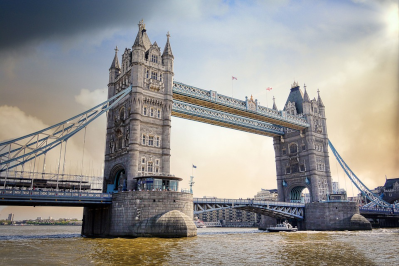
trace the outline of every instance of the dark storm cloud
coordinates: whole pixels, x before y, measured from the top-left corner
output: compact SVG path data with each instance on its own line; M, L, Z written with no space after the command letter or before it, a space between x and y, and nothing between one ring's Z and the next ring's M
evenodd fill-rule
M162 9L163 2L143 1L130 1L126 0L112 1L100 0L96 1L88 0L72 0L66 1L44 0L38 1L8 0L0 2L0 50L12 48L17 48L31 42L44 40L52 38L71 36L105 28L109 28L124 24L137 23L139 19L143 18L150 19L151 15L155 8Z

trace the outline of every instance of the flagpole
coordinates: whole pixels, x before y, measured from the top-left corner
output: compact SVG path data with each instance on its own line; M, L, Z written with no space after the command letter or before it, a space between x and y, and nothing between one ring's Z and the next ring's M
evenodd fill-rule
M268 101L267 94L268 90L266 88L266 97L267 107L268 109Z
M233 96L233 83L234 79L232 77L232 98Z

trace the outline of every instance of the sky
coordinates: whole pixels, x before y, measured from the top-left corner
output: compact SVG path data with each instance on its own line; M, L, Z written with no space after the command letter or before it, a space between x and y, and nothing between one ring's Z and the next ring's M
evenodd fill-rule
M24 135L69 118L105 100L108 80L108 70L113 59L115 45L121 51L132 46L138 30L138 22L143 18L151 42L156 41L162 50L166 42L166 33L170 31L170 41L174 57L174 80L244 100L251 95L263 105L271 107L274 96L278 108L283 110L292 82L297 81L302 87L305 82L310 98L317 97L318 88L326 109L328 135L335 147L356 175L371 189L384 184L386 178L399 178L399 159L398 14L398 1L341 0L337 1L86 1L13 1L1 0L0 6L0 141ZM261 188L272 189L277 187L273 145L271 138L172 117L171 146L171 173L183 178L180 187L188 188L189 175L194 175L194 197L211 196L222 198L252 198ZM84 173L101 175L105 142L105 118L101 118L87 130ZM46 217L80 218L82 214L82 208L0 207L0 219L4 219L10 212L15 212L15 219ZM75 166L81 163L83 138L80 134L68 143L67 169L71 172L81 171ZM331 175L350 195L358 193L344 176L330 151ZM55 169L56 160L47 169ZM266 95L266 87L274 88ZM237 77L233 84L231 76ZM193 173L192 164L197 166Z

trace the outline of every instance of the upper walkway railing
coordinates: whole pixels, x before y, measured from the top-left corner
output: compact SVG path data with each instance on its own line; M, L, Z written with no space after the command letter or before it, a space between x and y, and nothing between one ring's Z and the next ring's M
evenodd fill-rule
M241 112L238 114L253 117L251 114L257 115L264 118L271 123L295 129L301 129L309 127L309 125L306 120L302 115L292 115L285 112L262 106L255 102L255 106L251 106L248 99L245 101L219 94L215 91L201 89L188 85L175 81L173 83L173 89L174 99L196 104L194 101L189 100L190 98L199 100L204 104L198 104L213 109L209 106L206 106L205 102L211 103L241 111L245 111L246 113Z

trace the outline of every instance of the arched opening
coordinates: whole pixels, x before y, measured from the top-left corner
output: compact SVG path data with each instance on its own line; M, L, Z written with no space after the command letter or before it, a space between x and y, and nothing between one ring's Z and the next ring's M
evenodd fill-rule
M120 191L126 191L127 189L127 182L126 173L124 169L124 168L119 165L112 170L110 174L110 182L113 182L107 184L107 193L112 193Z
M311 198L310 193L308 188L304 186L299 186L292 188L290 194L290 202L301 203L309 203Z

